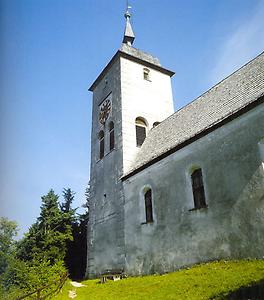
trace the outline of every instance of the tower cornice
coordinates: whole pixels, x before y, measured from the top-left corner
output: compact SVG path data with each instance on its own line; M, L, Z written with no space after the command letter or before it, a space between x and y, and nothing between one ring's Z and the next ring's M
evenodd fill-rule
M123 44L121 48L117 51L110 61L105 67L100 74L89 88L88 91L93 91L105 75L107 72L116 61L118 58L122 57L140 64L145 67L148 67L153 69L170 76L171 77L176 73L172 71L161 66L158 59L152 56L152 55L130 46L125 44Z

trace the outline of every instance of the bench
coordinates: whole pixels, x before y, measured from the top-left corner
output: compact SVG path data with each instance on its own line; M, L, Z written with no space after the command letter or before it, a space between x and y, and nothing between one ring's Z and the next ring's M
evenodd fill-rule
M122 279L126 277L123 270L119 269L115 269L117 270L107 270L101 274L100 279L100 283L104 283L108 280L111 280L116 281Z

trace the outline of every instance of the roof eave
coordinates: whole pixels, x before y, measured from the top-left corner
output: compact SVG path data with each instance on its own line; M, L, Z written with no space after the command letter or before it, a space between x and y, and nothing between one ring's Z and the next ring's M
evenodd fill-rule
M220 121L214 124L213 124L202 131L184 141L156 157L133 170L121 177L121 180L124 181L126 180L150 166L181 149L199 139L217 129L228 123L233 120L249 111L258 106L264 103L264 94L260 94L256 99L240 109L229 115Z
M136 62L143 65L151 68L161 72L172 77L175 73L175 72L154 64L145 60L139 58L124 52L120 50L118 50L113 57L100 74L93 83L88 90L92 92L96 87L99 82L105 75L109 68L111 67L118 57L123 57Z
M113 64L120 54L120 53L119 49L115 54L110 61L102 71L93 83L89 88L89 89L87 90L92 92L95 88L100 80L103 78L107 71Z

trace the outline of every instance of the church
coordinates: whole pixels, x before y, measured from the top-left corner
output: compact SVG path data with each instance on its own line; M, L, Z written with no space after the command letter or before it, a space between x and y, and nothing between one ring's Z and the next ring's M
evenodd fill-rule
M184 107L174 113L171 80L174 72L162 66L157 58L132 46L135 38L130 21L131 16L129 10L125 13L126 27L121 47L95 80L89 89L93 94L91 146L91 174L90 181L91 193L89 207L87 277L94 278L108 271L120 270L129 275L138 275L170 272L185 266L218 259L263 258L264 252L264 52Z

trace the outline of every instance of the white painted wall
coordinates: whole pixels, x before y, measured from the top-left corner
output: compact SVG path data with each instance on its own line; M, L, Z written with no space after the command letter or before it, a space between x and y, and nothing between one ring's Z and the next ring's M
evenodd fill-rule
M138 149L136 146L135 119L138 117L142 117L147 120L149 131L153 127L153 123L157 121L161 122L162 121L174 112L173 105L173 100L170 76L151 68L147 67L150 70L150 81L144 79L143 74L143 70L146 66L130 60L126 58L121 57L120 61L121 65L121 85L122 119L123 152L124 173L127 172L134 159Z
M263 159L261 155L262 139L264 135L264 105L262 104L230 122L190 144L166 157L124 181L125 207L124 215L125 221L126 268L127 274L136 275L170 272L187 265L217 259L262 258L264 254L263 246L264 242L264 187ZM194 209L194 203L191 182L190 169L197 166L202 168L206 202L209 208ZM146 187L152 187L152 205L155 215L153 223L144 224L141 217L145 215L144 198L141 191Z
M144 80L143 73L144 65L119 57L112 64L93 90L93 106L91 148L91 176L90 181L91 187L90 214L88 232L88 248L87 277L93 278L109 269L122 269L125 264L124 223L124 204L123 185L121 178L128 168L134 157L138 148L136 147L135 120L138 116L147 119L150 130L154 122L163 120L173 113L173 102L170 76L150 68L150 81ZM107 98L111 99L112 107L111 112L104 126L100 124L99 117L101 104ZM103 129L105 133L105 156L99 160L99 143L98 134ZM110 152L109 145L109 133L108 126L112 120L115 125L115 147Z

